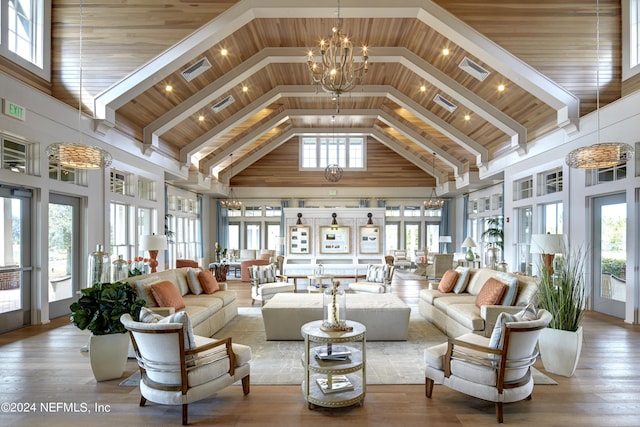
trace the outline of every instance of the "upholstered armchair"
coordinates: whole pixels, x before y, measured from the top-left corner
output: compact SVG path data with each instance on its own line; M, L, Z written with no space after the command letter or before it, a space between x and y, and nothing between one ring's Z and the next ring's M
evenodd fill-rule
M184 312L179 312L160 320L153 314L148 315L152 323L134 321L129 314L125 314L119 319L130 333L137 361L141 371L140 390L141 395L140 406L144 406L147 400L162 405L182 405L182 425L188 424L188 404L211 396L222 389L240 380L245 396L250 390L250 372L251 348L233 343L231 338L219 340L193 335L188 315Z
M276 267L273 263L268 265L254 265L248 268L251 284L252 305L257 300L263 303L277 293L284 292L293 292L295 289L295 285L289 282L286 276L276 274Z
M406 251L402 250L397 250L395 251L394 252L394 265L396 268L400 268L404 269L406 268L410 268L412 264L410 260L407 257Z
M426 270L426 276L428 280L432 280L436 281L440 280L446 271L453 269L453 254L434 254L432 258L432 263L428 266Z
M360 293L383 293L390 292L395 266L386 264L380 265L368 265L365 280L354 282L349 284L349 290Z
M520 314L514 315L506 313L501 314L490 339L470 332L454 339L450 337L448 342L428 348L425 352L426 397L431 398L435 382L439 384L486 401L495 402L497 421L503 423L503 404L531 398L534 385L531 368L537 357L536 345L541 331L551 322L552 316L547 310L532 311L532 315L528 317ZM527 312L525 308L521 313Z

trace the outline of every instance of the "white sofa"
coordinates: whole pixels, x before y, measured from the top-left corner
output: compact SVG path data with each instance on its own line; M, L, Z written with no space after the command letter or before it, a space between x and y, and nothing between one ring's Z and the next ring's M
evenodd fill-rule
M454 338L467 333L473 333L485 336L490 336L498 316L502 312L516 313L530 302L535 302L539 281L538 277L524 276L498 272L494 270L484 268L478 269L468 268L468 282L463 292L459 293L452 292L444 293L437 290L437 284L432 284L429 289L422 289L419 294L419 311L421 315L435 325L450 337ZM476 306L476 297L489 278L495 278L503 283L511 285L514 293L513 300L506 304ZM463 268L459 267L455 270L463 272Z
M187 267L157 272L145 275L134 276L124 280L132 285L137 291L139 296L147 301L147 306L163 315L169 315L176 311L173 307L158 307L152 297L142 291L144 286L163 281L169 281L177 287L184 300L186 306L183 310L187 312L193 327L194 334L206 337L210 337L222 328L238 314L238 309L235 291L228 291L226 283L219 283L220 290L212 294L202 294L196 295L191 292L188 283L188 275L191 268ZM198 272L199 269L192 269Z

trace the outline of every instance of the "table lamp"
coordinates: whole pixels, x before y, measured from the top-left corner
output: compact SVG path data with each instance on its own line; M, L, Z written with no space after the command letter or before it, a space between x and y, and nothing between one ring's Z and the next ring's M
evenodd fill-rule
M530 252L533 254L540 254L542 258L543 262L549 273L549 275L553 275L553 263L555 255L559 253L563 253L565 248L564 235L560 234L534 234L531 238L531 245Z
M439 243L444 244L444 252L442 253L448 253L448 244L452 242L452 240L451 236L440 236L439 239Z
M145 235L141 236L140 243L140 249L149 251L150 260L149 265L152 273L156 273L158 264L157 257L159 250L163 250L167 249L167 240L165 235L157 235L153 234L151 235Z
M475 242L471 237L467 237L463 242L461 246L463 248L468 248L468 250L465 256L466 260L471 262L475 260L475 255L472 250L471 248L473 248L477 246Z

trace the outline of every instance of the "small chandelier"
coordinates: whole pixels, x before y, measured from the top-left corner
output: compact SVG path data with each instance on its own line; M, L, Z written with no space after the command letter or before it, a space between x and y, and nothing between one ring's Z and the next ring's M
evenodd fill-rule
M620 142L600 143L600 46L600 16L599 1L596 1L596 56L597 60L596 77L596 144L590 146L577 148L573 150L565 157L565 161L568 166L572 168L587 169L610 168L626 162L633 157L634 151L633 147L628 144Z
M235 195L234 191L231 186L229 191L228 198L221 201L221 206L229 210L242 210L242 203ZM231 183L231 179L233 176L232 170L233 162L232 158L233 154L229 155L230 160L230 164L229 168L230 170L230 174L229 183Z
M241 210L242 206L242 203L235 195L233 188L231 188L229 192L228 197L227 199L221 201L221 206L229 210Z
M67 168L94 170L99 169L103 169L109 166L112 162L112 157L110 153L105 150L95 146L91 146L78 143L55 143L47 146L47 153L50 163L55 163Z
M431 194L429 198L423 202L424 208L427 210L437 210L442 209L445 203L445 200L437 197L435 187L432 187ZM434 151L433 156L433 164L432 169L435 176L435 158L436 154Z
M338 182L342 177L343 173L343 169L337 164L330 164L325 168L324 175L325 179L330 182Z
M341 94L349 92L361 81L368 69L368 53L365 45L362 49L362 64L356 65L354 61L352 41L342 32L342 21L340 17L340 2L338 1L337 21L328 40L321 39L319 49L322 61L316 62L314 58L314 50L309 50L307 58L307 63L313 83L332 95L332 99L336 105L336 111L339 111L339 99Z

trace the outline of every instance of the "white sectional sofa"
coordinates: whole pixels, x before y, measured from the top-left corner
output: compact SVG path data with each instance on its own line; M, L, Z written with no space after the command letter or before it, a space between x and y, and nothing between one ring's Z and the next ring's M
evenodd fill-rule
M422 316L434 324L449 336L454 338L466 333L473 333L485 336L490 336L498 316L502 312L516 313L521 310L524 305L535 301L539 283L539 279L535 277L503 273L484 268L478 269L469 268L468 273L468 281L462 292L458 293L452 292L444 293L437 290L437 284L432 284L429 289L421 290L419 296L419 311ZM476 306L476 300L478 294L490 278L494 278L510 286L511 294L508 289L500 304ZM457 271L464 272L462 268L458 267ZM510 301L504 301L508 294Z
M176 310L172 307L158 307L153 298L144 290L145 286L162 281L168 281L176 286L186 305L184 309L188 314L195 334L201 336L210 337L222 328L238 314L238 310L235 291L228 291L226 283L219 283L220 290L211 294L202 293L197 295L192 292L188 284L189 276L189 271L195 272L200 270L186 267L131 277L124 280L129 283L135 288L139 296L147 301L147 306L163 315L168 315Z

